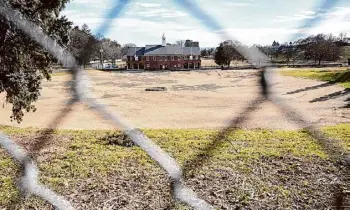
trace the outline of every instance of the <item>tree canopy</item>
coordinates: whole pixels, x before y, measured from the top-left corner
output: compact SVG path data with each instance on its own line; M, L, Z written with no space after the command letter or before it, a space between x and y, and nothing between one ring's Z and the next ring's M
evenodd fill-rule
M303 50L304 58L307 60L312 60L316 63L317 61L320 66L322 60L323 61L335 61L339 59L340 53L340 49L335 43L336 39L333 35L329 35L319 34L315 36L310 36L304 39L299 40L298 43L300 49Z
M231 44L220 43L220 44L216 49L214 59L216 64L217 64L220 66L226 66L230 67L230 65L231 61L236 60L244 60L244 57L236 50L235 45Z
M70 34L69 49L72 54L76 59L79 65L86 66L90 61L96 53L96 51L99 51L98 46L99 44L97 39L92 35L90 30L86 24L82 25L81 29L80 27L76 26L71 30Z
M55 59L46 51L20 30L1 15L0 16L0 92L6 92L6 103L12 104L12 114L11 119L21 123L25 111L35 111L35 106L32 104L37 100L40 95L41 83L44 78L50 79L51 65ZM45 33L56 40L59 45L67 45L69 38L68 32L71 27L72 23L68 21L66 17L59 17L59 13L63 10L65 5L70 0L45 0L29 1L5 0L5 4L9 5L16 9L35 23L42 28Z

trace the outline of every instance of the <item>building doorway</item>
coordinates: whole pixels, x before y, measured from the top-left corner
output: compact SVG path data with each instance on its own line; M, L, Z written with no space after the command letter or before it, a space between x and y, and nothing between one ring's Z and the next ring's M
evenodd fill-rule
M185 63L184 65L184 69L187 69L188 67L188 63Z

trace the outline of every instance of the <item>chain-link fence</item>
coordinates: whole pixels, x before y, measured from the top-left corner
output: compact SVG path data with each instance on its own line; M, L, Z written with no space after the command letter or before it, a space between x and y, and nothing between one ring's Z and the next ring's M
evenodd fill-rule
M90 95L89 86L89 77L83 69L78 66L72 55L56 43L53 39L49 37L36 25L3 1L0 1L0 14L18 27L50 53L60 62L66 67L71 69L73 85L72 88L72 95L70 100L65 108L44 133L34 147L36 151L41 150L45 141L50 138L51 133L60 122L68 115L73 105L78 102L82 102L99 114L123 130L133 142L141 148L165 170L170 178L173 197L195 209L215 209L212 205L200 198L190 189L183 184L183 174L191 168L201 167L205 162L205 158L210 158L211 154L220 147L223 143L224 136L233 131L244 122L249 114L255 111L260 104L268 100L278 106L289 118L298 123L307 129L309 135L318 141L318 142L332 159L340 162L345 165L341 179L343 179L345 183L349 183L349 157L347 153L336 140L325 137L318 128L308 124L304 117L294 111L282 100L277 96L271 92L270 88L273 81L274 69L269 67L268 58L256 48L252 47L237 46L236 50L244 56L247 60L258 61L265 60L264 65L256 66L261 71L260 80L261 93L258 98L251 102L237 118L231 121L230 126L221 131L209 145L195 158L186 162L186 164L181 169L175 159L165 152L149 138L131 124L125 120L117 113L111 113L108 108L101 104ZM47 201L58 209L73 209L73 205L63 198L38 182L38 170L35 164L28 154L17 144L4 134L0 134L0 145L17 161L23 166L23 176L18 187L22 190L33 194ZM187 10L191 14L202 21L209 30L220 31L224 31L222 27L211 17L203 11L199 5L192 1L186 0L173 0L180 6ZM108 15L108 18L117 18L121 13L124 8L129 2L128 0L120 0ZM343 190L338 192L335 199L337 207L341 209L345 207ZM337 0L326 0L322 2L319 12L330 8L336 4ZM321 20L317 17L307 21L300 29L304 29L313 25ZM97 31L103 35L110 26L111 21L106 21ZM219 34L225 40L235 40L227 34L223 32Z

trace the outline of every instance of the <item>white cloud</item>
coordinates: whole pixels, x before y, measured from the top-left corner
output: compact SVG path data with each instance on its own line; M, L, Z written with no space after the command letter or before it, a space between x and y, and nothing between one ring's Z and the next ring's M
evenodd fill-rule
M147 8L155 8L163 6L161 5L163 4L153 3L144 3L136 2L135 1L134 6L137 6Z
M79 6L86 6L94 8L103 9L110 8L110 5L113 5L113 1L111 0L97 0L99 1L93 0L73 0L71 3L71 4Z
M245 2L247 3L239 2L227 2L225 3L227 6L236 7L245 7L254 6L254 4L250 3Z
M115 20L110 19L106 21L113 21L109 32L106 36L116 40L121 43L135 43L141 46L148 44L160 44L162 33L165 32L168 42L173 44L176 40L183 39L189 39L198 40L201 47L214 47L225 38L211 31L207 31L202 23L174 5L168 3L171 1L156 1L146 0L149 2L143 2L135 1L126 8L124 14L119 18ZM215 14L210 11L209 13L216 17L222 24L226 26L225 32L245 44L270 44L274 40L281 42L290 40L292 34L296 32L297 21L309 19L316 15L316 11L306 10L297 11L298 13L289 16L282 12L267 16L261 16L262 18L266 17L267 26L261 21L256 22L260 16L256 16L240 19L231 13L221 17L222 10ZM93 32L105 21L106 10L95 7L97 1L93 0L74 0L73 2L93 2L96 3L78 11L77 6L62 12L77 25L81 25L86 22ZM350 20L350 7L339 7L334 10L323 13L325 20L324 22L307 33L329 33L350 32L350 23L345 21ZM238 2L225 2L238 7L243 7L257 3L252 1ZM104 4L111 0L103 0ZM215 3L209 7L215 7ZM276 15L280 16L274 17Z
M70 21L73 21L74 25L82 26L84 23L88 25L90 29L91 28L94 28L103 23L104 20L105 22L105 19L103 19L103 11L100 11L100 14L96 12L90 12L90 11L83 13L79 10L66 10L62 12L61 13L62 17L63 15L67 16Z
M160 17L164 18L179 17L183 17L188 16L188 14L180 11L173 11L168 9L162 8L154 8L150 10L143 10L136 13L133 11L126 12L126 15L129 15L136 14L136 16L151 17Z
M303 10L305 11L300 11L300 12L291 16L276 16L274 20L272 21L278 23L295 22L303 20L308 19L314 18L317 14L315 11Z
M350 16L350 7L338 7L333 11L328 13L325 20L321 23L311 29L307 32L308 34L327 33L332 33L336 35L337 35L342 32L349 32L350 30L350 25L347 21Z
M125 14L126 16L130 15L131 16L141 17L150 18L170 18L183 17L188 16L188 14L179 10L170 8L164 7L164 5L156 3L146 3L134 2L128 9Z
M317 13L315 11L307 10L303 10L305 11L301 11L300 14L305 15L309 15L307 16L314 15Z
M267 44L271 44L271 39L279 40L284 41L282 40L287 40L289 36L297 31L296 29L284 28L238 28L236 29L226 29L220 32L224 32L229 35L228 36L233 38L237 40L243 44L249 45L258 44L266 45Z

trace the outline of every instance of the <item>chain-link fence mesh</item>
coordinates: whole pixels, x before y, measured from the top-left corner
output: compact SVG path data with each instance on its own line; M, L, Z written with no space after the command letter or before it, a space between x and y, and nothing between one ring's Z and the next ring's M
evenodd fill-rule
M55 128L70 112L73 105L77 102L82 102L106 119L112 122L118 127L137 145L141 148L166 171L171 180L172 193L175 198L191 207L195 209L214 209L213 206L200 198L190 189L183 184L183 175L190 169L198 168L202 167L206 159L210 158L214 151L220 148L227 134L235 131L242 123L246 121L249 115L255 111L260 104L266 101L270 101L276 105L291 119L306 129L309 135L316 139L321 146L334 161L337 161L345 166L341 178L345 183L349 183L349 158L348 154L340 145L336 140L327 137L316 127L308 124L304 117L294 111L281 99L270 91L275 73L274 69L270 67L267 56L254 47L249 47L239 46L235 49L244 56L247 60L253 61L266 61L264 62L255 62L260 64L258 67L261 73L260 78L261 95L249 104L239 116L231 121L230 126L221 131L215 138L203 151L190 161L189 159L181 169L175 159L165 152L150 139L123 118L117 113L112 113L106 107L91 96L89 89L89 77L83 69L78 66L73 56L66 50L57 44L53 39L49 37L36 25L3 1L0 1L0 14L19 28L54 56L60 63L71 71L73 84L72 87L72 95L65 108L52 122L49 127L35 143L33 151L37 153L45 146ZM23 168L23 176L19 188L23 191L33 194L47 201L58 209L73 209L73 205L63 198L39 183L38 178L38 170L30 156L17 144L4 134L0 134L0 144ZM235 40L224 32L224 28L219 25L212 17L204 12L194 1L184 0L174 0L177 4L185 9L195 17L201 20L210 30L221 31L219 34L225 40ZM110 18L116 18L120 16L121 12L129 2L128 0L119 0L107 16ZM345 205L344 200L344 191L340 190L336 195L335 202L338 209L342 209ZM334 6L337 1L333 0L324 0L321 5L319 11L324 11ZM321 20L316 14L316 18L307 21L302 26L300 31L313 25ZM106 21L97 31L102 34L106 33L112 21Z

